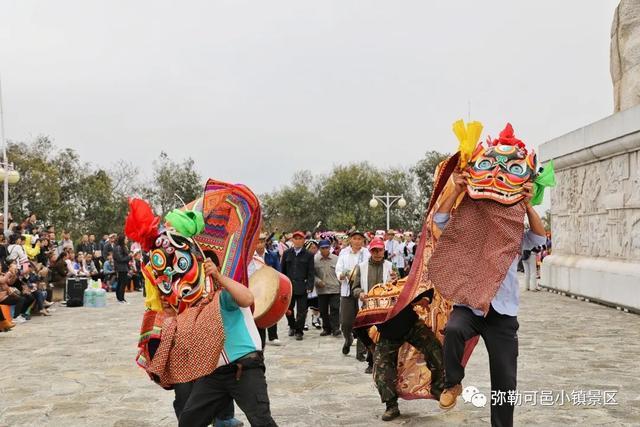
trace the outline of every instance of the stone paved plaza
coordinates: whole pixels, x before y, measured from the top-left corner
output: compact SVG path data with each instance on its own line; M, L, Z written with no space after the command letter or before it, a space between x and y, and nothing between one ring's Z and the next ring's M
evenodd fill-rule
M153 384L133 362L142 304L141 294L128 294L131 305L116 305L111 293L108 308L59 308L50 319L38 317L0 336L3 363L0 369L0 426L170 426L176 424L172 409L172 393ZM523 292L520 317L519 391L530 396L537 391L593 392L615 389L617 405L604 406L600 403L588 406L567 403L545 406L528 404L516 408L516 425L640 425L640 316L546 292ZM370 377L362 373L366 365L340 353L341 340L310 331L301 343L287 337L285 327L280 327L283 346L266 348L267 372L273 416L280 426L374 426L386 424L379 419L383 410ZM446 413L439 410L435 401L400 401L402 416L387 425L423 426L428 425L489 425L489 406L477 408L459 398L458 407ZM484 346L481 342L470 359L464 386L474 385L483 393L489 392L488 360Z

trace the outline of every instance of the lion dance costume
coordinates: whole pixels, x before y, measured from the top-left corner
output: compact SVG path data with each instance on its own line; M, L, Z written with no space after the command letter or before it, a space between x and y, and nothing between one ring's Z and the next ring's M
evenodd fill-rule
M222 274L248 286L247 265L254 251L261 220L260 205L255 195L245 186L209 180L204 188L204 195L181 210L176 209L166 216L166 223L162 224L147 203L138 199L130 199L130 211L125 224L125 232L129 239L140 243L143 249L149 253L149 261L143 268L146 295L145 304L147 309L143 317L137 362L156 383L169 390L177 383L187 383L212 373L225 357L224 347L225 337L217 289L210 278L204 276L203 263L207 256L216 260ZM166 315L163 305L174 310L178 315Z
M444 341L445 328L454 304L464 304L479 308L486 312L503 279L508 266L518 254L522 240L524 208L519 202L523 199L523 184L528 181L534 181L533 205L541 203L544 189L555 184L552 163L538 174L535 154L526 150L523 143L514 136L512 126L508 125L497 140L489 140L486 148L479 141L483 126L478 122L465 123L461 120L453 124L453 130L460 142L458 152L439 164L435 172L433 192L426 211L414 263L408 277L393 282L376 285L368 291L367 298L357 316L354 327L367 328L389 322L422 295L433 295L428 304L414 304L414 310L440 341ZM406 399L436 399L431 389L431 373L422 354L406 342L398 351L396 390L399 397ZM445 232L434 223L434 216L438 207L454 192L453 172L469 172L468 197L460 196L452 208L455 219ZM479 338L477 335L466 341L462 355L461 366L466 364ZM376 340L378 336L376 329L371 327L369 334ZM488 227L495 232L485 232Z

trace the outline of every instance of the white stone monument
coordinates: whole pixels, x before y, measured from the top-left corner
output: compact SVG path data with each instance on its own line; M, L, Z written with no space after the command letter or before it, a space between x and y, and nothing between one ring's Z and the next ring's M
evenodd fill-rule
M622 0L615 11L611 33L611 43L610 64L614 90L614 112L620 111L640 103L640 0Z
M611 68L614 87L615 114L606 118L541 145L538 158L544 162L553 159L556 172L557 186L550 191L551 201L552 255L546 257L542 265L542 286L619 307L623 307L640 313L640 104L640 12L640 0L622 0L616 11L612 32Z

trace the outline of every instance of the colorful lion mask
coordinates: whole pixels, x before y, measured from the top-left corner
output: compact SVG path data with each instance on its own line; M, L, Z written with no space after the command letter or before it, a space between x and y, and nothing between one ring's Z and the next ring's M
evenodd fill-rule
M202 265L205 258L200 246L191 238L201 232L204 227L204 222L201 212L174 210L166 216L167 223L163 226L159 226L160 219L154 215L150 205L139 199L130 199L130 211L125 224L125 233L131 239L141 243L142 249L149 252L149 262L142 268L147 294L146 302L149 307L157 311L161 310L161 301L165 301L179 313L200 299L205 291L205 277Z
M534 151L528 152L523 142L515 137L512 126L508 123L497 139L487 141L487 149L481 143L477 145L467 169L469 173L467 192L472 199L489 199L507 205L515 204L524 198L523 186L526 182L531 181L535 178L537 165Z

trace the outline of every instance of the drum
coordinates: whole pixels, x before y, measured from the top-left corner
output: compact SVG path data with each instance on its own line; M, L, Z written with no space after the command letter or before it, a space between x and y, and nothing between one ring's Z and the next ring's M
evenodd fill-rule
M274 269L261 263L260 268L251 275L249 279L249 288L254 296L254 311L253 313L256 325L260 328L267 328L272 326L278 322L285 314L289 306L292 295L292 284L288 278Z

